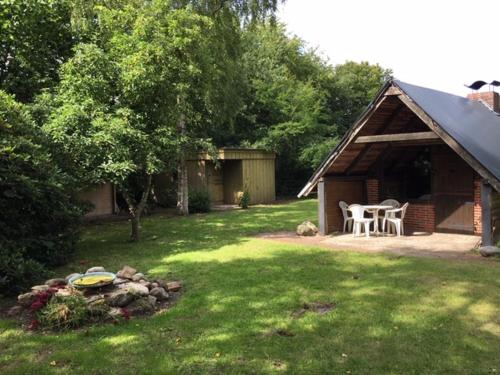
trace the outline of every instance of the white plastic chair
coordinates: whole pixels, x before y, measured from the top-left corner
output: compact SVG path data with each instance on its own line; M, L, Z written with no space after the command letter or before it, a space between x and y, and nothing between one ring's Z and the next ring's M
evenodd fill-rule
M353 223L353 219L352 215L348 209L348 207L347 203L343 201L339 201L339 207L341 208L344 220L343 229L344 234L346 231L346 227L347 225L347 230L350 231Z
M390 229L389 227L392 223L396 229L396 233L398 237L402 234L404 235L404 219L406 211L410 203L406 203L400 208L390 210L386 210L384 218L382 224L382 231L385 232L385 226L388 222L388 232ZM400 216L399 218L397 217L398 213Z
M385 206L390 206L394 209L400 208L401 206L400 202L394 199L386 199L379 204ZM379 223L381 223L385 217L385 212L381 213L379 213L378 217Z
M365 235L367 237L369 237L370 229L370 224L374 222L374 218L364 218L365 208L358 204L349 205L349 209L352 213L354 225L353 226L353 236L359 236L361 233L361 226L364 225Z
M391 206L395 209L400 208L401 206L400 202L394 199L386 199L380 203L380 205L384 205Z

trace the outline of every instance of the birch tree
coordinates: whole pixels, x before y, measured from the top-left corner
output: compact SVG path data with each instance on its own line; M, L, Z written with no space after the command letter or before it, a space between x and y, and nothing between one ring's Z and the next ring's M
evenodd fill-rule
M134 7L112 8L98 8L100 26L107 34L96 39L97 43L81 43L76 48L75 56L62 66L61 73L62 78L55 100L57 104L44 129L58 145L67 160L68 168L78 174L83 186L110 180L116 185L127 203L131 222L131 241L138 241L140 237L140 219L147 204L153 175L174 168L190 143L187 129L181 137L176 131L180 118L196 120L192 102L179 103L179 98L188 97L202 98L205 88L204 77L210 75L210 55L207 51L207 37L212 27L212 20L187 9L174 9L167 2L153 1L139 9Z

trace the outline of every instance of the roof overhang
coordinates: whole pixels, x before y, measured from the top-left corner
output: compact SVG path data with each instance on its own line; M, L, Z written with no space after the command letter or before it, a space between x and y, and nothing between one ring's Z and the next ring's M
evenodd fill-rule
M428 132L412 135L423 140L427 137L427 141L439 140L445 143L467 162L482 178L490 184L498 191L500 191L500 180L482 164L464 147L455 139L437 122L414 100L403 89L396 81L387 81L373 100L346 133L339 143L322 163L318 168L298 195L298 197L307 196L315 187L319 181L342 154L350 144L357 143L382 141L389 142L399 142L404 140L401 136L398 140L398 135L379 135L368 137L359 136L359 133L377 110L389 97L396 97L409 109L429 128ZM408 133L404 136L408 139L412 136Z
M233 148L227 147L218 149L214 154L207 152L200 152L197 154L188 156L187 160L191 161L208 160L251 160L266 159L270 159L274 160L276 158L276 154L273 152L261 149L239 148Z

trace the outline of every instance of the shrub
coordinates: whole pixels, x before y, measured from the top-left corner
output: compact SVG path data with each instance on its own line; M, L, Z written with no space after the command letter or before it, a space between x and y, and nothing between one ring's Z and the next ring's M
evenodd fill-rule
M0 294L12 294L28 287L45 276L49 267L57 266L66 262L71 255L78 237L78 226L83 211L75 199L68 191L67 178L62 174L53 161L49 152L46 139L27 114L25 108L11 97L0 90L0 259Z
M209 212L211 207L210 204L210 198L209 194L207 190L192 190L189 194L189 211L192 213L198 213Z
M32 285L36 284L40 280L49 277L49 272L45 266L39 262L32 259L27 255L26 249L22 248L16 248L15 245L9 246L3 244L0 253L0 291L12 293L19 293L27 289Z
M243 209L248 209L250 202L250 195L248 191L246 189L240 196L238 204Z
M37 314L38 321L40 327L55 330L60 330L80 327L90 320L90 314L87 308L87 303L85 299L82 295L74 294L75 295L60 297L62 296L53 296L48 302Z

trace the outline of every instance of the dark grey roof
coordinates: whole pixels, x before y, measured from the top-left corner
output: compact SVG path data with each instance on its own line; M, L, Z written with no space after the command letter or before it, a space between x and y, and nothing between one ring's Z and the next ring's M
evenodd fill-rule
M397 80L393 80L386 83L354 124L346 133L338 145L331 152L318 168L298 195L298 197L308 195L345 145L349 140L352 133L372 111L380 100L387 89L393 84L397 86L446 133L480 164L493 177L497 180L494 184L498 192L500 184L500 115L494 112L483 103L440 91L413 85Z
M410 84L395 80L394 83L398 86L456 141L500 181L500 116L491 110L483 103L447 93Z

